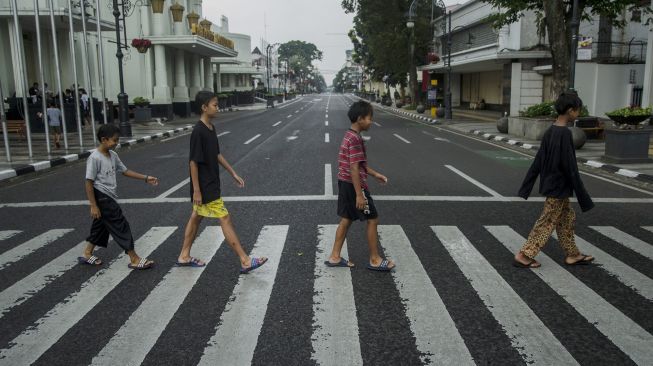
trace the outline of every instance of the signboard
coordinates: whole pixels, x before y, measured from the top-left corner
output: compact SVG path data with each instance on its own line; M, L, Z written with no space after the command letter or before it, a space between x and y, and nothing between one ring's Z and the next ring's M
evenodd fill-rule
M592 37L587 37L579 36L578 41L578 45L577 60L592 60Z
M437 98L437 90L435 89L430 89L427 94L427 98L429 102L435 102Z

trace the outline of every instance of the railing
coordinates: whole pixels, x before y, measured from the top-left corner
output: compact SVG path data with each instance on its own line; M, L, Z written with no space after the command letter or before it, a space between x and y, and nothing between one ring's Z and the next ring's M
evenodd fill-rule
M601 63L617 63L621 64L636 63L644 63L646 60L646 54L647 42L632 39L628 42L593 42L591 47L592 55L592 60Z

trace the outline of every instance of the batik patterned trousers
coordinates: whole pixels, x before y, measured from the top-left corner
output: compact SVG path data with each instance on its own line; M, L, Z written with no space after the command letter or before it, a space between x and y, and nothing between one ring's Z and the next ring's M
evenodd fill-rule
M570 205L569 198L562 199L547 197L545 201L544 208L539 218L530 233L526 242L520 250L524 255L532 259L537 255L547 242L553 231L555 229L557 233L559 242L567 257L579 255L579 251L575 243L574 235L575 219L575 213L573 209Z

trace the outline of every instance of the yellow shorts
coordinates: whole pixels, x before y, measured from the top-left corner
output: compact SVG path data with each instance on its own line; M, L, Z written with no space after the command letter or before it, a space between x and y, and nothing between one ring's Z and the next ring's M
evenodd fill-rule
M218 199L208 203L200 205L193 205L193 210L199 215L204 217L221 218L225 217L229 214L226 208L222 199L218 197Z

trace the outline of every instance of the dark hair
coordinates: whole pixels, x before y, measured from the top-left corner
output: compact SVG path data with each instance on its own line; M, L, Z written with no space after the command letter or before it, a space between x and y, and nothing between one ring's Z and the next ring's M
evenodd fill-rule
M96 134L97 137L100 142L103 138L107 138L107 139L111 138L116 135L120 135L120 129L115 125L110 123L108 124L104 124L100 126Z
M362 100L352 104L348 112L348 116L352 124L353 123L357 122L359 118L363 118L367 116L373 116L373 110L372 105L368 102Z
M202 110L202 106L207 105L212 99L217 98L217 96L214 92L210 91L200 91L196 94L195 99L196 108L199 110L197 112L201 115L203 111Z
M556 101L554 105L556 112L560 115L566 114L569 109L577 110L581 108L583 104L581 100L576 92L572 90L568 90L560 94Z

